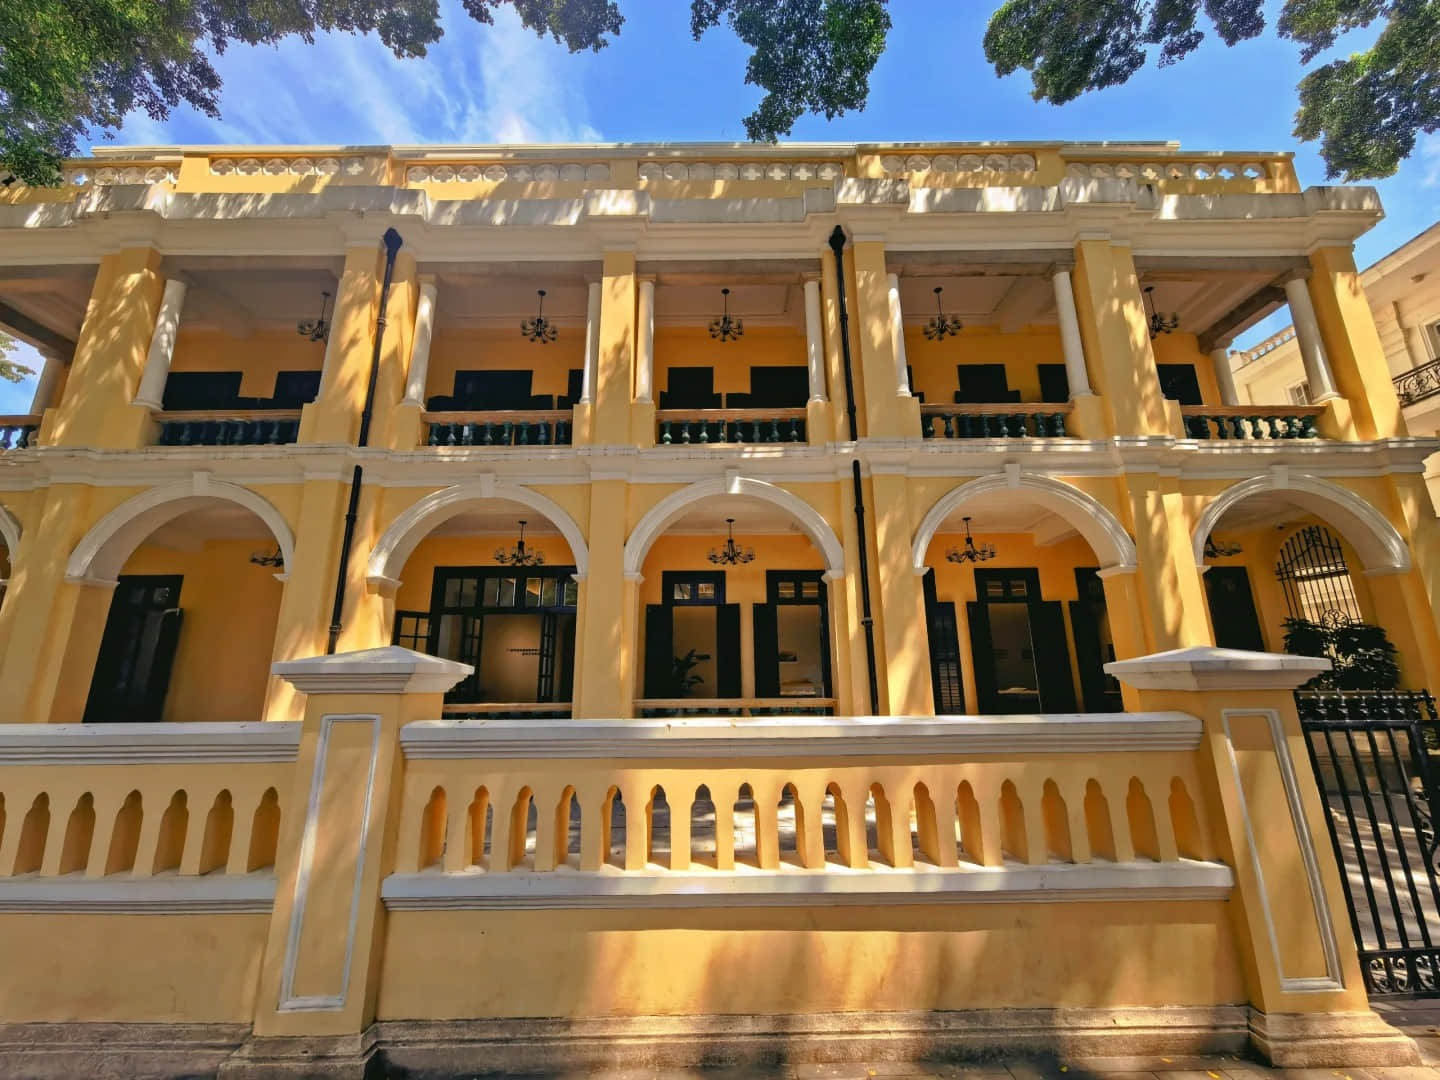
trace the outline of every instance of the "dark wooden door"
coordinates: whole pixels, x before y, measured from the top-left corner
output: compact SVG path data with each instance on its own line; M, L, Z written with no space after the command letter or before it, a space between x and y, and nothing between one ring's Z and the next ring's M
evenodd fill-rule
M117 584L99 649L84 717L85 722L155 722L161 719L178 643L182 614L179 604L182 577L178 575L122 576Z
M677 696L674 677L673 638L674 634L673 611L669 605L655 604L646 606L644 696L653 699L663 699Z
M737 604L724 604L716 607L716 637L717 643L716 660L717 698L739 698L741 694L741 667L740 628L741 606Z
M778 611L775 604L754 604L752 608L755 693L756 698L776 698L780 696L780 673Z
M1244 566L1210 566L1204 575L1208 606L1217 647L1265 652L1264 635L1258 616L1247 571Z
M924 578L924 591L934 706L937 715L963 715L965 711L963 683L961 671L956 608L953 602L938 600L933 572Z

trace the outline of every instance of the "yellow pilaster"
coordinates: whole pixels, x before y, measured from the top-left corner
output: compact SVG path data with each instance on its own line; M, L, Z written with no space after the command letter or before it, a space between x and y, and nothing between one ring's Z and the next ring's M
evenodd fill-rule
M839 282L832 250L826 248L821 255L821 286L826 372L829 394L830 430L836 442L849 441L847 402L840 327L838 294ZM853 376L860 381L862 373L856 370ZM849 286L853 294L853 279ZM854 338L852 318L852 343Z
M1177 433L1159 385L1158 372L1148 332L1134 260L1129 248L1115 245L1105 238L1080 240L1075 249L1074 292L1083 345L1095 393L1100 397L1113 435L1145 435ZM1101 437L1103 432L1085 432L1090 437Z
M868 715L871 711L860 577L860 543L870 541L861 537L854 512L853 486L848 476L841 484L838 501L841 507L839 534L844 551L845 576L833 584L832 595L842 597L845 620L841 619L842 608L836 604L832 633L845 652L848 663L834 672L840 707L844 709L844 697L839 682L842 672L848 675L844 687L850 699L850 715ZM879 631L878 600L872 596L872 612L875 616L878 694L882 709L885 699L885 674L879 653L883 647Z
M400 450L413 450L418 442L418 416L401 416L400 406L404 397L409 360L413 343L418 294L417 266L413 255L403 250L397 255L387 307L385 332L378 369L372 424L369 435L369 445Z
M1131 532L1136 540L1139 587L1147 652L1191 646L1213 645L1203 581L1191 547L1189 522L1175 481L1157 474L1131 474L1126 475L1132 519Z
M384 255L376 245L353 246L346 250L344 269L337 289L319 396L303 410L298 442L303 443L352 443L356 439L367 386L373 345L374 322Z
M601 294L600 338L597 365L592 393L593 401L590 417L591 442L598 445L626 445L632 442L631 409L637 334L635 256L633 252L613 251L604 254Z
M133 247L102 257L71 365L71 384L85 390L63 396L47 436L53 445L122 449L135 448L149 443L152 423L147 408L131 404L139 385L159 311L165 283L160 274L161 254L148 247Z
M6 722L50 722L77 619L82 629L93 626L97 611L101 630L111 595L109 588L65 583L65 569L68 557L88 525L89 489L73 485L58 485L50 487L40 513L29 523L17 551L11 553L11 573L4 604L0 606L0 619L8 643L0 669L0 706ZM69 677L83 682L83 688L70 687L70 693L89 693L90 670L79 671L72 652ZM88 642L93 638L89 657L92 662L99 635L86 632L80 635Z
M635 683L635 657L638 634L638 582L625 579L623 567L626 521L627 485L623 479L605 479L592 481L589 545L590 566L583 590L577 651L577 674L574 692L574 716L578 718L625 718L631 715Z
M1309 290L1338 392L1347 400L1357 439L1369 439L1405 435L1407 431L1370 305L1362 287L1350 247L1329 247L1315 250L1310 257L1312 269Z
M865 435L878 438L915 438L919 436L919 403L914 397L900 394L896 353L890 313L889 287L884 245L881 241L861 240L854 243L855 312L859 330L857 348L852 350L852 363L859 362L864 368L864 399L866 407Z
M921 580L913 571L910 543L913 532L905 476L876 475L872 478L874 531L876 539L879 601L883 611L883 652L886 670L886 695L881 702L888 715L930 716L934 714L933 692L929 667L929 650Z

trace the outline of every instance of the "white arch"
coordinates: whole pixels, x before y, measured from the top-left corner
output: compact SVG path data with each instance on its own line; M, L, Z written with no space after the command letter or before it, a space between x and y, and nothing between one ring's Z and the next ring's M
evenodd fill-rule
M292 531L282 514L266 499L242 486L196 473L192 480L155 488L129 499L103 517L81 539L70 556L66 569L66 581L113 584L124 564L137 547L156 529L184 513L216 500L231 502L248 509L263 521L273 536L287 568L293 565L294 543Z
M554 524L569 545L576 568L575 576L582 579L588 571L588 548L581 530L574 520L557 502L529 488L497 481L493 476L483 476L477 481L456 485L428 494L395 519L376 543L367 565L367 582L373 586L398 584L401 571L419 542L442 523L476 503L501 499L519 503L533 509Z
M916 532L912 548L913 568L918 575L926 572L926 555L933 537L948 517L965 502L987 493L1008 490L1026 493L1028 500L1056 514L1075 528L1086 540L1105 569L1132 571L1137 566L1136 546L1125 528L1110 510L1092 496L1069 484L1043 475L1007 472L980 477L960 485L941 497L925 516Z
M0 543L3 543L13 565L21 538L22 530L19 522L4 506L0 506Z
M824 517L808 503L777 485L753 479L732 476L699 481L672 493L659 501L638 523L626 543L624 553L624 572L627 577L639 577L645 558L654 541L693 504L719 496L747 496L770 503L788 514L819 550L830 574L843 575L845 570L843 547Z
M1200 515L1191 541L1196 565L1205 567L1205 542L1226 512L1242 500L1266 492L1283 492L1290 502L1312 513L1338 528L1363 562L1367 572L1405 572L1411 568L1410 552L1404 539L1382 513L1353 491L1314 476L1279 471L1237 483L1208 503Z

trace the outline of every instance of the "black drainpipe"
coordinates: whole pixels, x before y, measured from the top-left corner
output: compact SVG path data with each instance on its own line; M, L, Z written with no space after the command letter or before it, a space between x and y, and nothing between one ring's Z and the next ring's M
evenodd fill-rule
M376 324L372 356L357 445L361 448L367 446L386 320L386 313L396 257L403 242L399 233L391 226L381 238L387 254ZM326 651L327 656L335 653L339 636L343 628L344 593L363 477L362 466L358 462L354 466L344 529Z
M865 526L865 507L859 457L852 459L852 472L854 507L858 537L861 607L867 657L867 669L871 715L879 715L878 678L868 565L868 544ZM833 252L836 266L838 308L849 437L852 444L858 441L857 417L850 342L843 253L847 240L844 230L838 224L829 237L829 244Z

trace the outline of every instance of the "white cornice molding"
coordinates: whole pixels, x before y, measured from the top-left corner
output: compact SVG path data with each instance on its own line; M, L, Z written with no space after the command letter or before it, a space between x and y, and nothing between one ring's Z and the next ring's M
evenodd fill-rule
M118 876L91 879L78 874L51 878L0 878L0 913L87 914L224 914L271 913L277 882L272 874L225 875L213 874L201 876L161 876L146 878L126 878Z
M399 694L410 693L443 694L474 671L472 666L394 646L272 663L271 672L289 682L299 692L309 694Z
M1333 666L1328 659L1201 646L1172 650L1148 656L1104 664L1105 671L1123 683L1139 689L1194 691L1225 690L1292 690Z
M407 759L589 758L658 759L670 758L861 757L1076 753L1191 750L1200 744L1201 721L1185 713L1071 714L993 717L873 717L687 718L544 721L525 720L437 720L410 723L401 729L400 742Z
M434 873L392 874L382 883L381 896L388 910L767 907L931 905L945 903L1073 903L1094 901L1227 900L1234 886L1232 870L1223 864L1191 861L1158 863L1146 862L1025 866L893 869L889 867L762 870L698 873L664 871L552 873Z
M301 724L297 721L276 722L202 722L178 724L140 723L84 724L0 724L0 765L49 765L182 763L186 764L292 762L297 758Z

